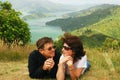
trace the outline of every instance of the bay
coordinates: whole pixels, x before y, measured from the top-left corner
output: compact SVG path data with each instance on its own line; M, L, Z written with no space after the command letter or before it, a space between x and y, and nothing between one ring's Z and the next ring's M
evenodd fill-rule
M27 22L29 25L30 30L31 34L31 42L32 44L36 43L36 42L39 38L46 37L50 37L54 40L55 40L61 35L64 33L61 28L62 27L56 26L49 26L44 24L48 21L49 21L53 20L59 17L45 17L47 18L33 19L27 20Z

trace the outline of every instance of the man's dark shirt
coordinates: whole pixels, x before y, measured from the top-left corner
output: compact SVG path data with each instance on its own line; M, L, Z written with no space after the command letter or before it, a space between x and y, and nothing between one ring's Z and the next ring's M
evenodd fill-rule
M29 76L32 78L43 78L41 79L46 78L56 78L56 73L58 68L58 64L60 56L60 53L55 52L55 55L53 59L55 61L55 65L54 66L50 71L46 70L44 70L42 69L44 62L46 59L42 54L37 51L39 50L35 50L31 52L29 56L28 63Z

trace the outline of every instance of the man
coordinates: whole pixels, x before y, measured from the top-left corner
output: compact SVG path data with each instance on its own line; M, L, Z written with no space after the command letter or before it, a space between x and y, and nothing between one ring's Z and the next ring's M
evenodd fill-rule
M38 47L38 50L35 50L30 53L29 57L28 62L29 76L32 78L40 78L38 79L43 78L41 79L48 78L56 78L56 74L58 66L59 59L60 57L60 53L57 53L55 49L55 47L53 43L53 40L51 38L47 37L44 37L40 39L36 42L37 49Z

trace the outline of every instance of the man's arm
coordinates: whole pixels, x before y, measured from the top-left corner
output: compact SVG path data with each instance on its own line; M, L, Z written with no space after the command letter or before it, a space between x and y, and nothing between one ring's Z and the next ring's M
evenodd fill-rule
M47 74L47 70L43 70L43 66L41 62L41 66L38 66L37 59L37 55L33 54L30 54L28 62L29 76L32 78L42 78ZM42 60L41 59L41 61L42 61ZM39 62L39 64L40 64L40 63Z

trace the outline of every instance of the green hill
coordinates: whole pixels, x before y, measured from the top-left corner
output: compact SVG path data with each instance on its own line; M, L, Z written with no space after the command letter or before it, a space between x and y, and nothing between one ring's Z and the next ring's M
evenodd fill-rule
M86 16L91 14L97 10L106 9L111 8L117 5L109 4L104 4L95 6L85 9L81 10L77 12L74 12L63 15L66 17L75 17Z
M88 26L84 26L84 28L79 29L72 31L75 33L76 31L77 35L79 31L79 35L80 34L86 31L86 30L91 31L89 30L95 31L102 34L109 36L116 39L120 39L120 17L119 19L120 15L120 7L113 7L115 8L111 9L111 15L108 16L98 22Z
M113 14L112 9L116 9L115 8L120 6L115 5L117 6L113 5L109 5L105 4L107 5L96 6L85 10L83 10L80 12L79 12L68 14L68 15L72 17L70 17L65 19L57 19L46 23L47 25L58 26L63 27L61 28L65 31L72 31L72 30L80 28L94 24L100 21L108 16L112 15ZM72 16L70 15L74 15Z
M119 7L115 7L109 10L111 10L111 15L110 15L98 22L94 24L87 26L83 28L72 31L72 33L77 35L80 36L82 37L80 38L82 38L86 45L91 47L94 46L94 47L97 46L102 46L107 38L110 38L114 43L116 39L117 42L115 43L118 44L120 47L120 25L119 21L120 23L120 17L119 19L120 15L120 7L118 6ZM112 45L112 42L109 43ZM81 36L83 36L84 34L84 37ZM90 37L87 37L88 36Z
M91 47L100 47L107 44L108 46L108 43L110 43L109 47L110 46L113 46L114 44L116 45L120 45L120 6L116 5L103 5L94 7L88 9L88 10L89 11L85 10L79 14L78 13L80 12L77 12L74 16L64 19L59 19L52 21L51 21L47 23L48 25L61 26L64 31L70 31L74 34L75 34L79 36L83 39L85 45ZM109 42L107 40L107 43L104 42L109 38L110 38ZM115 41L116 40L118 41ZM110 42L111 41L113 42Z

